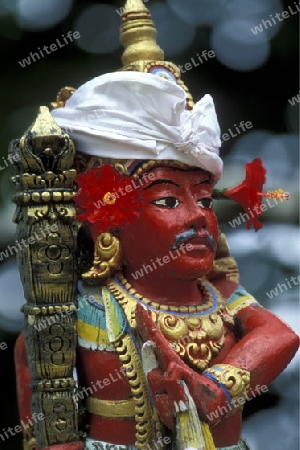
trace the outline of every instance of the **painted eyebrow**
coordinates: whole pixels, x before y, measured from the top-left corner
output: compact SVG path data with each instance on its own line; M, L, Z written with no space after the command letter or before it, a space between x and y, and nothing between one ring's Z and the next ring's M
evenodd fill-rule
M193 186L201 185L199 184L205 184L206 183L211 184L211 180L210 179L207 179L199 181Z
M158 184L171 184L177 186L175 187L179 187L181 186L171 180L165 179L157 179L159 180L155 180L146 187L143 189L145 190L150 188Z

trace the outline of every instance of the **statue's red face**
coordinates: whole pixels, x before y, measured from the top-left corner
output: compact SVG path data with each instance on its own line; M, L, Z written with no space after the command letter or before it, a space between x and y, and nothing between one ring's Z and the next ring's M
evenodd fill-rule
M171 168L157 167L151 170L152 177L139 188L144 204L139 216L132 224L124 226L120 236L126 264L126 277L149 265L148 272L144 269L143 276L154 278L165 278L194 279L206 274L211 270L214 258L218 232L217 220L212 207L212 187L209 174L201 169L186 171Z

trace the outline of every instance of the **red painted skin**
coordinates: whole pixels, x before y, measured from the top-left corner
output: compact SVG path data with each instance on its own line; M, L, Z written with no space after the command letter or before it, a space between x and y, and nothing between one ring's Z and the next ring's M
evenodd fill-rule
M189 305L199 304L203 300L197 286L197 278L206 275L225 298L229 298L237 286L234 282L228 281L225 276L217 276L211 271L214 258L223 257L207 246L196 247L200 242L191 240L188 242L195 245L193 250L161 266L149 274L135 280L132 274L143 266L167 255L174 244L175 236L193 226L200 234L203 227L211 234L216 242L218 233L217 221L212 209L202 207L209 204L206 199L211 197L211 184L202 182L210 179L209 174L200 169L187 172L169 168L157 167L152 170L156 180L169 180L178 185L168 183L156 184L146 189L154 180L150 181L140 189L144 204L144 208L134 223L123 228L120 235L126 264L125 276L138 292L155 302L172 305ZM148 375L151 391L160 395L154 395L155 403L162 420L167 426L172 427L173 417L173 401L181 398L181 393L178 388L177 379L184 379L195 402L200 418L209 422L216 447L233 445L240 439L242 420L240 410L215 425L216 420L208 421L206 415L227 404L227 400L222 390L212 381L204 377L188 366L172 350L161 333L155 326L145 310L137 308L137 321L143 341L152 340L156 345L160 368L153 371ZM250 386L255 394L255 386L269 385L284 369L294 355L299 345L299 339L291 329L278 318L268 311L258 307L248 306L237 313L241 335L238 341L232 332L227 332L225 343L218 355L211 361L210 366L219 363L228 364L251 371L251 382ZM102 399L124 399L130 392L126 379L120 371L121 367L118 357L110 352L93 352L79 347L77 365L81 384L86 387L106 378L117 370L122 378L96 391L93 396ZM91 414L89 418L89 434L92 438L118 444L135 444L135 425L133 420L119 420L99 417ZM24 343L21 338L17 344L16 359L18 375L18 391L21 419L28 415L29 407L30 391L28 387L29 379L24 347ZM53 450L82 450L82 442L47 447ZM175 197L179 203L173 201L175 208L166 208L162 199L170 196Z

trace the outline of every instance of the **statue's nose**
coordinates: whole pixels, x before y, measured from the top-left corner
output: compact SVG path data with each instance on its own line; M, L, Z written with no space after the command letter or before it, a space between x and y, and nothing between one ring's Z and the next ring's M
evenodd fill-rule
M204 209L199 207L198 203L193 199L190 200L186 206L186 211L187 209L185 224L188 228L194 227L197 230L202 229L200 228L206 227L207 223L206 214Z

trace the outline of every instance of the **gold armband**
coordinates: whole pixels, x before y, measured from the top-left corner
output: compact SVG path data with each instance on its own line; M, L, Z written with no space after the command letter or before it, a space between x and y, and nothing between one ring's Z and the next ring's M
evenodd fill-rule
M236 407L238 407L235 402L240 398L245 398L250 386L250 372L246 370L235 367L228 364L218 364L206 370L202 375L212 380L222 389L230 403L231 403Z

